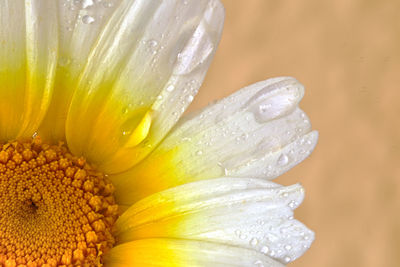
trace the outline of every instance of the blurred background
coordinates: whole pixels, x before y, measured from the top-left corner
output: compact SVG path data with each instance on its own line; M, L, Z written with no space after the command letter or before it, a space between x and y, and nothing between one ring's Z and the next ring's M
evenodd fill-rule
M274 181L286 185L301 182L306 190L306 197L303 203L296 211L294 216L316 232L316 239L311 248L304 256L290 265L299 267L306 266L350 266L355 267L400 266L400 119L400 27L400 1L348 0L323 1L319 0L296 1L292 0L250 0L246 1L222 0L226 9L225 27L220 45L204 85L190 110L199 109L213 100L221 98L249 84L275 76L293 76L306 86L306 93L300 105L309 116L314 128L320 132L319 143L311 156L286 174Z

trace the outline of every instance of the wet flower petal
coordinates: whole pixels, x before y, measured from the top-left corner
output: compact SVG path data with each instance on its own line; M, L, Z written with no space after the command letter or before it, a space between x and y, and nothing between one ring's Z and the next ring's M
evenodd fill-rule
M218 178L182 185L150 196L138 202L129 208L118 220L116 224L116 236L120 243L149 238L168 238L207 241L251 249L270 256L283 263L287 263L294 260L303 254L310 246L314 238L314 234L302 224L293 218L293 210L299 206L304 197L304 189L299 185L284 187L274 183L257 179L241 178Z
M57 28L58 34L51 37L59 42L58 59L56 73L54 80L54 93L47 113L39 129L39 134L44 139L50 142L57 142L60 140L65 140L65 122L72 98L75 91L78 80L86 64L89 55L96 43L100 34L115 10L120 4L122 0L108 0L104 2L97 1L90 4L85 4L81 1L71 1L60 0L56 1L58 11L52 12L45 10L45 14L51 13L57 16L57 23L53 23Z
M67 141L71 151L77 155L82 155L108 173L119 172L129 168L151 151L178 119L198 90L219 40L223 19L223 8L218 1L197 0L186 4L181 1L123 1L117 8L101 32L98 39L89 54L87 62L79 79L67 117L66 128ZM140 124L146 118L147 124Z
M188 182L224 176L239 177L248 177L272 179L280 175L296 165L307 157L315 146L318 136L317 132L311 130L311 125L305 113L297 107L300 100L303 95L303 86L294 79L283 77L268 80L251 85L215 104L208 107L196 114L182 119L179 123L154 152L142 162L127 172L111 177L117 189L117 197L120 203L131 204L143 197L158 191Z
M136 266L183 267L189 266L194 267L224 267L228 266L237 267L245 267L249 266L254 267L283 267L284 265L260 253L247 249L219 244L189 240L161 239L144 239L123 244L115 247L106 255L105 260L106 265L114 267Z

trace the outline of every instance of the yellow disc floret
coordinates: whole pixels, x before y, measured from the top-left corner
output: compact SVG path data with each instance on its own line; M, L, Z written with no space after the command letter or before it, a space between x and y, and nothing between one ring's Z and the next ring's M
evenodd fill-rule
M29 142L13 142L0 145L0 266L56 266L60 265L71 266L101 266L101 256L111 248L114 242L111 230L117 217L118 207L115 203L113 195L114 188L102 173L96 171L82 158L75 157L69 153L66 147L61 144L54 146L43 144L38 137Z

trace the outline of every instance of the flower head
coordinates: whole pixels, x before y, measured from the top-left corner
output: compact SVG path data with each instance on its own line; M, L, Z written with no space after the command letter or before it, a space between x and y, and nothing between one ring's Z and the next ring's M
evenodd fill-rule
M297 107L305 89L295 79L287 77L276 78L256 83L194 114L181 117L200 86L220 38L224 15L223 7L218 0L119 0L75 1L7 0L0 2L0 265L53 266L59 265L118 266L280 266L294 260L305 252L313 240L313 233L293 217L293 211L302 201L305 192L299 184L285 187L269 181L290 169L308 156L316 144L317 136L304 112Z

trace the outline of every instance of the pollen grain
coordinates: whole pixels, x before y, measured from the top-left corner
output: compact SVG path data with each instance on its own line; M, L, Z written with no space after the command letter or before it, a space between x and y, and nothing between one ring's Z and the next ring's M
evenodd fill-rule
M115 203L113 195L113 187L103 174L95 170L82 158L73 156L62 143L53 146L45 144L37 137L28 142L11 142L0 145L0 267L25 266L29 267L42 266L102 266L101 256L109 250L115 242L112 233L112 228L117 217L117 211L118 207Z

